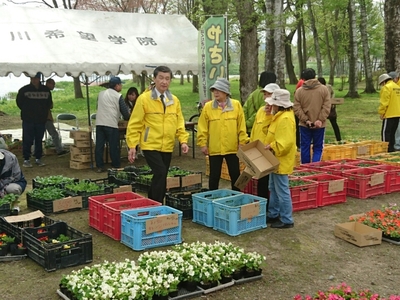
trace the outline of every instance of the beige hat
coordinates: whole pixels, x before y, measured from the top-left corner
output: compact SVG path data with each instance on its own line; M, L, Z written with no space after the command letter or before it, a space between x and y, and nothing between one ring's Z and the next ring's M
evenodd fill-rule
M392 79L392 77L391 77L387 74L382 74L381 76L380 74L378 81L379 85L383 83L385 81L389 79Z
M270 104L267 102L271 100L271 97L267 97L267 99L266 97L264 101L268 104Z
M267 93L271 93L272 94L276 89L280 89L279 85L278 85L274 83L270 83L266 85L263 90L269 92Z
M278 89L274 91L271 97L272 98L267 98L265 99L268 104L270 105L274 105L286 108L292 107L294 105L293 104L290 100L290 92L284 89Z

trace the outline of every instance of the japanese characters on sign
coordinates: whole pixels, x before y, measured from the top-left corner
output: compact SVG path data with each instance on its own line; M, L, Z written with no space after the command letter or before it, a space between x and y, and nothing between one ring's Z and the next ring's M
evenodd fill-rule
M227 71L227 60L226 21L226 17L210 17L203 25L199 32L199 53L200 55L199 60L201 86L200 91L200 101L207 99L211 99L211 95L209 88L216 80L217 78L226 77L228 76Z

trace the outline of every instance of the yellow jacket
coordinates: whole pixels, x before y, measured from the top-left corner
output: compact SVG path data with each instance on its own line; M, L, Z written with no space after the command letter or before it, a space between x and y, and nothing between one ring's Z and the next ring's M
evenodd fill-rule
M273 116L270 114L267 115L265 111L265 106L262 106L257 112L251 132L250 138L250 142L252 142L256 140L260 140L264 145L266 140L266 135L263 131L264 127L269 125L271 121Z
M274 173L281 174L291 174L295 165L296 143L296 128L294 115L294 111L280 111L275 115L274 115L271 122L269 126L264 128L264 133L267 128L266 145L270 144L271 147L276 157L280 162L278 170Z
M202 111L198 122L197 133L197 145L201 147L208 146L209 156L216 155L236 154L238 149L239 144L244 145L249 141L246 131L245 121L242 106L238 100L228 98L224 110L219 106L217 100L210 101L206 103Z
M378 110L379 115L383 115L384 118L400 117L400 86L390 79L381 89L380 94L380 104Z
M172 152L175 144L175 137L182 143L187 143L189 134L185 131L185 122L182 113L179 99L168 91L165 93L166 99L166 104L165 113L163 104L154 89L150 92L145 92L138 97L135 106L128 123L126 139L128 147L132 148L139 144L142 150L154 150L164 152Z

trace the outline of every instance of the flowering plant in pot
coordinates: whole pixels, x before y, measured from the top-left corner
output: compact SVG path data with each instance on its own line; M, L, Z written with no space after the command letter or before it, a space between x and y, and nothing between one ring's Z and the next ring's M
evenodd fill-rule
M350 217L350 221L356 221L371 227L382 231L384 237L398 241L400 241L400 211L397 204L389 204L389 206L382 206L382 209L374 209L361 215L358 215L354 217Z
M244 255L244 260L246 271L256 272L256 275L260 275L261 273L261 266L264 261L265 259L266 261L266 257L256 252L249 252L245 254Z
M328 291L320 291L316 292L314 296L307 295L303 297L299 294L298 294L292 299L297 300L329 300L327 299L344 300L348 299L355 300L384 300L387 298L382 298L377 294L367 289L360 290L355 292L350 286L343 282L339 286L329 288ZM395 300L400 299L400 296L391 295L387 300Z

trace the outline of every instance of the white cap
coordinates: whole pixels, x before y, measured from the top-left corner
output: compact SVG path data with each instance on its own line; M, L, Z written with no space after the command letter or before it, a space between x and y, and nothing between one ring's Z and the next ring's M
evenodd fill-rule
M272 94L276 89L280 89L279 85L278 85L274 83L270 83L266 85L263 90L269 92L267 93L271 93Z
M0 152L0 160L3 160L4 159L4 155L3 152Z

